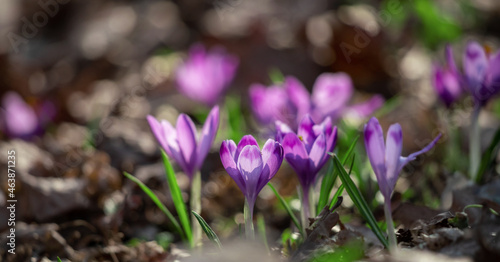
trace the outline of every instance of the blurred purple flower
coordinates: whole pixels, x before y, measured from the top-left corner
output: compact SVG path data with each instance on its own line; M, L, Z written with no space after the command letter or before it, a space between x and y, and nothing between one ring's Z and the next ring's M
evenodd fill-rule
M220 150L220 155L221 161L225 169L240 189L245 196L248 202L251 214L253 213L253 209L257 196L264 186L274 177L281 165L283 160L283 149L280 143L271 139L267 140L261 152L256 140L250 135L246 135L240 141L237 146L233 140L227 140L223 141Z
M277 120L276 127L278 135L282 137L282 143L286 160L295 171L297 175L302 188L304 210L308 215L309 209L309 191L315 180L318 173L327 161L328 157L327 153L332 151L335 146L337 137L337 127L332 125L331 119L328 117L320 124L316 125L309 115L305 115L300 123L297 133L292 132L290 128Z
M250 87L251 106L255 116L263 124L268 124L278 120L292 128L295 129L302 118L308 113L314 121L320 122L330 116L334 123L345 114L355 115L358 117L365 117L370 115L383 104L384 100L379 94L375 96L367 102L351 106L348 105L353 93L352 81L348 75L344 73L324 73L317 77L311 96L299 80L290 76L286 77L282 87L278 86L272 86L266 89L265 87L259 84L255 84Z
M227 88L234 77L238 66L238 58L232 55L227 54L224 48L214 48L208 53L201 44L196 44L191 47L188 58L185 62L178 70L176 76L177 84L179 91L191 99L202 103L208 106L212 106L216 104L223 95L226 88Z
M4 109L1 114L1 129L9 136L14 138L29 139L35 135L39 134L42 130L42 125L46 124L48 120L45 116L43 108L41 108L40 114L45 117L40 120L35 110L29 105L15 92L8 92L3 96L2 105Z
M197 138L197 130L192 120L186 114L180 114L177 120L176 129L167 121L163 120L160 122L150 115L147 116L147 119L154 135L169 157L174 159L178 163L189 178L192 179L195 172L199 171L214 140L219 126L219 109L216 105L210 112L203 126L201 133L201 137Z
M483 47L476 42L469 42L464 53L463 64L464 74L469 90L474 98L477 106L482 106L493 96L500 90L500 51L492 55L487 54Z
M364 127L364 135L366 151L372 167L375 173L379 186L380 190L386 201L389 201L400 172L405 165L416 158L419 155L428 152L436 143L441 136L441 134L437 136L434 140L421 150L411 154L407 157L402 157L402 131L401 126L397 123L390 126L387 135L386 141L384 142L383 132L378 120L373 116Z
M456 66L453 56L453 52L450 46L446 46L446 58L447 64L443 67L438 66L434 66L433 71L433 84L439 96L446 106L449 107L461 96L463 92L462 81L462 77L459 71Z

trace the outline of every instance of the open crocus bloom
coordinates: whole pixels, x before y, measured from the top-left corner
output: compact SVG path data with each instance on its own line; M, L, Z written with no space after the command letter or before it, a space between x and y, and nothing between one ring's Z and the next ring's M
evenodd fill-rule
M283 149L280 143L271 139L267 140L261 152L256 140L250 135L245 135L237 145L231 140L227 140L223 141L220 150L220 155L221 161L225 169L240 189L245 196L248 202L250 208L250 212L253 213L253 209L257 196L264 186L274 177L281 165L283 160Z
M160 122L152 116L148 115L147 119L154 135L169 157L174 159L188 176L191 180L195 172L200 169L206 157L215 138L219 124L219 109L216 105L210 112L205 122L199 140L197 137L197 131L195 126L191 119L186 114L180 114L177 120L176 129L167 121L163 120Z
M31 106L29 106L17 93L11 92L7 92L4 96L2 100L2 105L5 111L3 111L1 115L2 129L8 136L13 137L19 138L28 139L34 135L38 132L40 128L40 124L36 113Z
M190 48L188 59L178 70L176 76L177 84L179 91L191 99L203 103L208 106L212 106L216 104L234 77L239 62L237 57L227 54L223 48L217 48L208 53L202 45L198 44Z
M309 190L315 180L318 173L327 161L328 157L327 153L332 151L335 146L337 137L337 126L333 127L329 116L320 124L315 124L310 116L306 114L300 123L297 133L294 133L291 128L277 121L276 126L277 131L282 137L282 143L286 160L296 172L303 190L304 198L308 197Z
M375 173L379 186L380 190L386 201L390 201L391 194L394 188L400 172L405 165L416 158L419 155L429 151L436 143L441 136L441 134L437 136L434 140L421 150L411 154L407 157L402 157L402 131L401 126L397 123L390 126L387 135L386 141L384 142L383 132L378 120L373 116L365 126L364 131L364 137L366 150L372 167Z
M319 122L323 121L327 117L331 117L334 122L338 120L343 114L347 113L361 117L365 117L371 114L382 105L384 100L381 96L375 96L367 102L351 106L348 105L354 92L351 79L346 73L323 73L317 78L311 95L299 80L291 76L286 77L282 87L277 86L273 86L267 89L261 85L256 84L251 86L250 91L251 105L256 117L263 125L278 120L294 129L296 128L300 120L308 113L314 121ZM277 97L280 99L273 99Z
M463 63L464 74L470 91L474 98L477 106L483 106L489 99L500 91L500 52L490 55L486 53L483 47L476 42L470 42L467 46L466 50L464 54Z

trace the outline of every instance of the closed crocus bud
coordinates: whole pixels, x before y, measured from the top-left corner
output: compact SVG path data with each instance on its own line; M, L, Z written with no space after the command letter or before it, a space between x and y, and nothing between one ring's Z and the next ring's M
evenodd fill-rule
M40 130L40 124L35 111L16 93L12 92L7 92L4 96L2 100L2 105L4 110L1 113L2 130L9 136L15 138L29 139L34 135Z
M224 48L215 48L208 53L201 44L197 44L190 49L188 57L184 64L179 67L176 76L178 90L191 99L202 103L208 106L214 106L221 98L234 77L239 63L238 58L232 55L227 54Z
M491 55L486 53L483 47L476 42L470 42L467 46L464 54L463 63L464 74L468 88L474 98L477 106L482 106L493 96L499 92L500 88L500 53L498 52Z
M328 157L327 153L332 151L335 146L337 137L337 127L333 127L330 118L327 117L321 124L315 124L310 116L306 114L300 123L297 133L290 132L290 128L280 123L276 124L282 135L282 143L286 160L297 174L303 191L303 206L307 216L309 213L309 191L315 180L318 173L327 161Z
M449 107L461 96L463 92L462 83L462 77L459 72L457 68L453 57L453 53L451 47L447 45L446 50L446 59L447 63L444 67L434 66L432 82L440 98L447 107Z
M220 150L220 156L222 164L227 172L236 183L244 195L248 203L250 210L250 214L252 214L254 205L258 195L264 186L272 179L279 169L283 160L283 147L276 141L270 139L265 143L261 151L257 142L251 135L246 135L240 141L237 146L233 140L227 140L223 141Z
M201 131L201 136L198 138L196 127L191 119L187 115L183 114L179 115L175 129L167 120L158 121L152 116L148 116L147 119L154 135L169 157L174 159L179 165L191 180L195 172L199 171L206 157L215 138L219 124L219 109L216 105L210 112Z

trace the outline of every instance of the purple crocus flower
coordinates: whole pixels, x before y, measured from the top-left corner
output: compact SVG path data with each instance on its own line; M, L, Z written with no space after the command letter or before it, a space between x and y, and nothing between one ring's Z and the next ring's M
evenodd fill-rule
M328 157L327 153L332 151L335 146L337 137L337 127L332 125L331 119L328 117L320 124L315 124L310 115L305 115L300 123L297 133L291 132L292 129L277 120L276 127L278 135L282 136L282 143L286 160L295 171L297 175L302 188L304 210L307 217L309 213L309 191L315 180L318 173L327 161Z
M482 106L493 96L500 90L500 52L490 55L486 53L483 47L476 42L470 42L467 46L464 54L463 63L464 74L469 90L474 98L477 106Z
M191 180L195 172L199 171L214 140L219 126L219 107L215 105L210 112L205 122L201 132L201 136L197 139L197 130L191 118L183 113L178 116L175 129L168 121L163 120L160 122L150 115L147 116L147 119L154 135L169 157L174 159L179 165Z
M7 92L3 97L2 101L2 105L4 109L1 114L1 125L2 129L8 136L16 138L28 139L40 131L40 124L36 113L34 109L30 106L16 93L12 92Z
M378 120L373 116L364 127L364 136L366 151L372 167L375 173L379 186L380 190L386 201L389 201L400 172L405 165L411 161L416 159L418 155L428 152L436 143L441 136L441 134L437 136L434 140L421 150L411 154L406 157L401 157L402 149L402 131L401 126L397 123L390 126L384 143L384 139L383 132Z
M446 57L447 65L443 67L434 66L433 73L433 84L439 96L448 108L460 97L463 92L463 89L461 85L462 81L462 77L456 66L453 56L453 52L450 46L446 46Z
M253 209L257 196L264 186L274 177L281 165L283 160L283 149L279 142L270 139L266 142L261 151L257 142L251 135L246 135L240 141L237 146L233 140L226 140L221 143L220 154L221 161L225 169L240 189L248 202L251 214L253 213Z
M355 115L359 117L365 117L371 114L383 104L384 99L378 95L366 102L357 105L349 106L348 104L352 97L353 93L352 82L348 74L343 73L324 73L317 77L311 96L299 80L291 76L286 77L282 87L274 86L266 89L261 85L252 85L250 89L251 106L257 119L263 124L268 124L273 121L278 120L295 129L302 118L308 113L314 121L319 122L323 121L327 117L331 117L334 122L338 120L343 114Z
M191 99L202 103L208 106L212 106L216 104L234 77L239 63L237 57L227 54L224 48L215 48L208 53L201 44L197 44L190 48L188 59L178 70L176 76L177 84L179 91Z

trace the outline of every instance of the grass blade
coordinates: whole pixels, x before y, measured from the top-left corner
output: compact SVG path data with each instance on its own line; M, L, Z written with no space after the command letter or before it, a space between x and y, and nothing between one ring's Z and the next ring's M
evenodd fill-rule
M191 211L194 216L197 220L207 237L219 247L219 249L222 249L222 245L217 235L216 234L208 224L199 214L194 211Z
M333 163L328 167L328 170L323 178L321 186L320 195L318 200L317 211L318 215L321 211L327 204L332 190L336 179L338 175L335 170ZM352 153L359 138L359 134L354 140L344 155L342 160L342 164L346 164L345 163ZM336 200L332 202L336 204Z
M58 262L62 262L62 261L58 256L57 258Z
M336 203L337 203L338 199L342 194L345 188L344 184L341 184L334 195L331 202L329 206L329 207L331 210ZM348 175L351 176L351 172L352 172L355 160L355 155L354 155L352 160Z
M186 206L183 200L182 195L175 176L175 173L171 165L165 152L161 150L162 159L164 164L168 184L171 194L179 219L188 241L192 247L194 247L194 243L191 228L190 222Z
M379 228L376 220L368 205L358 189L345 170L343 166L337 156L333 156L333 160L335 167L344 186L349 195L363 217L367 222L376 236L387 249L388 246L388 242L380 228Z
M276 196L291 218L296 227L298 228L302 235L304 232L302 226L297 218L288 204L283 198L277 191L271 183L268 183L268 185L272 190Z
M180 235L183 240L186 240L186 236L185 236L184 232L177 221L172 214L166 207L158 198L150 188L148 187L138 179L130 174L126 172L123 172L124 176L126 177L138 185L150 198L167 217L169 218L173 225L176 230Z
M499 147L500 141L500 129L498 129L495 134L492 141L487 149L483 154L482 157L481 162L475 177L475 181L478 185L480 183L484 174L488 169L491 165L494 159L497 154L495 153L499 150L500 146Z

